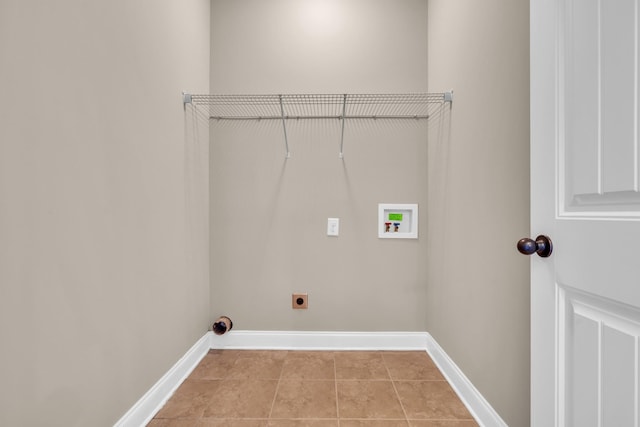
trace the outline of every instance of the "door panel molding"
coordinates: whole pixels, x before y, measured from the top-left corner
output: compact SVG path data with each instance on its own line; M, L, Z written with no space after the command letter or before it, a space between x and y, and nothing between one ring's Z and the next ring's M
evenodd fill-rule
M629 218L640 217L639 138L639 16L639 0L624 0L613 2L598 0L558 0L560 26L558 48L558 108L559 120L557 156L558 217L573 217L614 218L622 216Z
M581 291L569 286L558 284L558 362L558 424L573 426L607 426L638 425L639 409L639 376L640 310L632 306Z

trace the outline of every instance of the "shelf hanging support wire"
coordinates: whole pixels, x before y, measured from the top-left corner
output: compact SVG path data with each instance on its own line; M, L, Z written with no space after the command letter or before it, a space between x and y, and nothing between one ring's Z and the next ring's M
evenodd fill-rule
M343 159L344 157L343 150L344 134L345 122L346 108L347 94L343 94L343 102L341 120L341 138L340 147L339 158Z
M287 136L286 123L283 104L282 95L278 95L281 113L283 128L285 144L286 152L286 158L291 158L290 154L288 140Z

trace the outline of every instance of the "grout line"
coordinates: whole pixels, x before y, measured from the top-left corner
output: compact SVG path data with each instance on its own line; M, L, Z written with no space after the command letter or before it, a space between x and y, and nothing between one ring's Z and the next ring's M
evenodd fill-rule
M396 387L395 381L392 377L391 373L388 366L383 354L381 356L386 370L390 380L393 388L396 394L396 396L403 412L405 421L409 426L409 419L407 415L406 411Z
M336 398L336 416L338 427L340 427L341 422L340 421L339 399L338 390L338 385L337 370L336 363L335 352L333 352L333 356L334 376L335 398Z
M285 356L282 360L282 364L275 391L271 406L267 419L271 419L271 418L275 404L278 394L279 390L285 365L288 355L288 350Z

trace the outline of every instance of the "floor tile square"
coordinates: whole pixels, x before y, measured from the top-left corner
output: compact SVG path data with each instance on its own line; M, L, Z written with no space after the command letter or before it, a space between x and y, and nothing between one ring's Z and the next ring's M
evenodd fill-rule
M294 351L289 351L286 356L286 358L306 358L310 357L315 358L319 358L329 360L333 360L335 351L329 351L315 350L317 351L309 350L296 350Z
M227 375L227 379L271 379L278 380L281 374L284 361L282 358L272 358L260 356L254 357L245 357L241 356L235 360L234 364L230 366Z
M238 357L255 358L261 358L282 359L286 358L292 352L285 350L236 350L238 354Z
M197 427L197 419L154 419L145 426L147 427Z
M361 419L382 419L387 418L400 419L404 419L405 416L391 381L338 380L337 382L338 396L338 410L340 419L346 418Z
M212 399L218 389L219 381L215 380L199 380L187 379L176 391L174 394L161 409L156 416L156 418L199 418Z
M408 352L382 352L383 358L392 380L444 380L443 376L438 368L425 351L412 351Z
M409 427L408 421L403 420L340 420L340 427Z
M281 380L278 387L277 393L270 416L271 419L278 418L288 419L301 418L337 418L336 394L335 381Z
M455 420L472 420L473 418L453 390L446 381L398 381L394 383L408 419Z
M301 352L299 353L291 352L284 361L281 378L284 380L298 379L311 380L335 380L335 369L333 352Z
M268 427L339 427L339 423L337 419L335 420L293 419L281 420L275 420L271 419L273 420L269 420Z
M235 356L222 355L209 353L204 357L190 375L189 378L194 379L223 379L227 377L229 372L235 361Z
M275 394L278 382L277 380L223 380L219 382L218 389L214 397L204 411L203 417L208 418L268 418Z
M345 352L335 352L335 361L336 379L373 379L390 380L381 352L353 352L345 351Z
M197 427L268 427L268 419L244 419L222 418L201 418L196 426Z

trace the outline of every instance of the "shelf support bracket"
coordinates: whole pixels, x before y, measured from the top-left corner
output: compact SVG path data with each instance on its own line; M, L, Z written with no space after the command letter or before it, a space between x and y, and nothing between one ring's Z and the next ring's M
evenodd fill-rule
M283 103L282 99L282 95L278 95L281 112L284 136L286 152L286 158L291 158L290 154L287 135L286 124Z
M192 95L184 92L182 92L183 100L183 107L186 111L186 104L192 104Z
M447 102L452 103L453 99L453 90L451 90L447 92L444 92L444 102Z
M344 158L343 151L344 134L345 122L346 104L347 94L343 94L343 105L341 119L342 123L340 124L342 125L341 132L341 138L340 147L339 158L342 159Z

